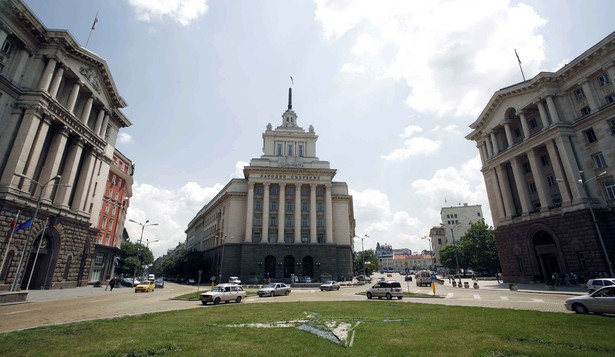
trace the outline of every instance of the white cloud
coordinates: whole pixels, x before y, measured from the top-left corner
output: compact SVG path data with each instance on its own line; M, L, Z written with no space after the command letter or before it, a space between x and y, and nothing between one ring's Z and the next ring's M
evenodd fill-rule
M344 63L340 69L340 72L345 73L355 73L362 74L366 72L367 72L367 68L364 66L351 63Z
M250 165L249 162L241 161L237 161L235 165L235 170L233 174L232 173L232 178L244 178L244 175L243 170L245 166L249 166Z
M118 142L123 144L132 143L134 142L132 136L128 134L125 132L120 132L118 136Z
M412 137L413 134L418 132L422 132L423 129L419 126L415 125L410 125L405 128L404 129L402 134L400 134L400 137L403 138L407 138Z
M413 137L415 138L410 138L404 141L403 147L393 150L390 154L386 155L382 155L381 158L391 161L399 161L404 160L410 157L423 154L428 154L436 151L440 149L441 145L441 141L436 139L436 141L423 137Z
M355 44L345 60L348 68L352 68L351 64L365 64L365 56L381 55L380 61L370 61L370 68L380 77L402 80L411 89L405 103L415 111L440 115L477 116L494 91L518 79L518 66L514 52L515 48L523 53L524 70L528 76L536 72L544 58L544 39L536 31L547 22L530 7L521 3L513 4L507 0L482 0L452 1L438 0L419 2L392 0L383 3L369 0L340 1L336 0L315 0L316 5L315 18L321 25L325 37L333 42L347 35ZM377 51L385 46L391 50Z
M164 17L168 17L184 26L188 25L194 20L206 13L208 9L207 0L128 0L128 2L134 9L139 20L149 22L154 20L158 20Z

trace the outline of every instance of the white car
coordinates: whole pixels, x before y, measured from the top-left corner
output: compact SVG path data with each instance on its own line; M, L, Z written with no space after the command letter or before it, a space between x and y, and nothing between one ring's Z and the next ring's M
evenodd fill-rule
M226 304L230 301L234 301L239 304L242 300L242 299L246 297L246 293L240 285L236 284L228 283L230 284L220 284L216 286L211 290L207 292L200 294L200 299L203 305L206 305L209 301L216 305L224 301Z
M595 279L591 279L587 281L586 286L587 289L590 294L599 289L606 286L611 286L615 285L615 278L597 278Z
M335 281L327 281L320 285L320 290L323 291L328 290L326 291L338 290L340 289L340 285Z
M615 286L607 286L595 291L589 295L579 296L568 298L565 302L565 306L567 310L580 314L586 314L590 312L595 313L602 313L615 314Z
M237 284L241 284L241 280L237 277L235 276L231 276L230 278L229 276L228 282L231 283Z
M272 297L276 295L289 295L291 291L291 287L283 283L272 283L262 287L262 288L257 291L258 297L268 296Z

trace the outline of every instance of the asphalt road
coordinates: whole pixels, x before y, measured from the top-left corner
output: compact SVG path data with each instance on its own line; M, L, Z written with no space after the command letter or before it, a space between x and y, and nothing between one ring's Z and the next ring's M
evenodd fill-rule
M5 332L96 319L112 318L129 315L196 308L217 308L212 305L204 306L198 301L173 300L174 297L197 290L198 287L167 283L164 288L147 293L134 293L134 289L123 287L110 291L103 288L86 287L62 290L29 291L27 302L0 306L0 332ZM541 291L544 287L535 286L536 290L509 291L506 284L498 284L494 281L483 281L479 289L453 288L446 281L445 285L436 285L436 296L396 299L390 301L373 299L372 303L420 303L529 310L565 313L564 301L572 294L582 294L582 289L577 287L561 291ZM367 300L365 295L356 294L366 290L372 284L343 286L339 291L321 291L317 288L294 288L289 296L265 297L261 298L254 296L244 299L244 303L276 303L302 301L340 301ZM401 281L404 291L433 295L431 287L417 287L414 282L406 283L401 276L393 275L390 279ZM200 286L199 290L208 289Z

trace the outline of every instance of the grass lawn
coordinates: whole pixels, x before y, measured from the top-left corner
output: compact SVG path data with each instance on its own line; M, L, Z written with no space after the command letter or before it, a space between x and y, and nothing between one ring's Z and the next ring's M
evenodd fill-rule
M79 323L0 334L0 343L3 356L270 356L536 356L615 356L615 318L604 316L571 314L392 302L378 300L350 302L310 302L242 304L224 304L185 310ZM345 325L352 327L345 338L341 330L334 330L346 343L338 344L317 335L297 328L301 324L298 319L307 321L308 329L324 331ZM287 322L286 327L270 327L281 321ZM261 328L258 323L272 328Z

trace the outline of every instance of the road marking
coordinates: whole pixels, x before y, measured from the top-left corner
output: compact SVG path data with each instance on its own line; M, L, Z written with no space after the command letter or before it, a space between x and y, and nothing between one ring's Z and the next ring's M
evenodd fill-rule
M108 301L111 299L101 299L103 300L98 300L90 301L90 303L94 303Z
M9 315L23 313L39 310L37 309L31 309L29 310L25 310L17 311L13 312L5 313L5 315Z
M504 301L506 301L510 299L506 296L500 296L500 299Z
M474 299L477 300L481 300L481 296L478 294L473 294Z
M452 298L453 298L454 294L455 293L447 293L447 296L446 294L445 299Z
M531 299L535 302L544 302L544 300L542 299Z

